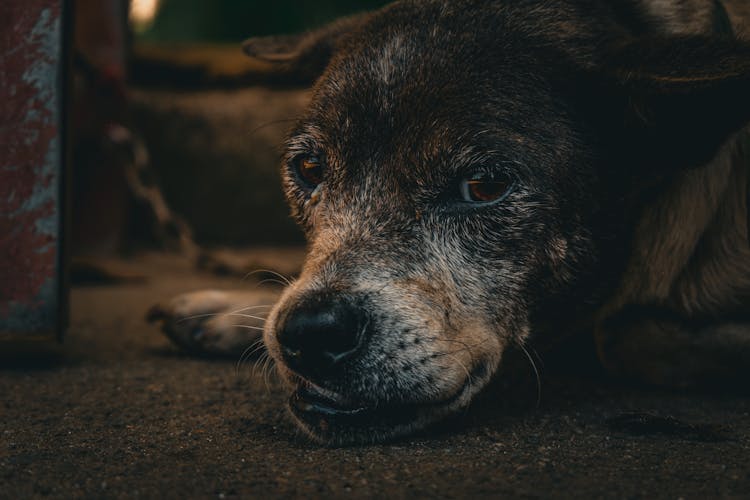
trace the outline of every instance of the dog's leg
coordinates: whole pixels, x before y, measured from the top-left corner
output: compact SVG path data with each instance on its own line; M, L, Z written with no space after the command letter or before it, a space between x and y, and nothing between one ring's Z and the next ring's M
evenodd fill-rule
M279 296L278 292L261 292L205 290L181 295L152 307L147 316L148 321L160 323L162 331L175 343L190 353L202 355L237 357L245 353L248 348L261 350L260 340L266 315Z
M625 377L637 379L650 384L675 387L702 386L717 384L731 384L750 379L750 322L733 322L693 324L678 319L652 316L631 311L605 323L597 332L597 344L602 362L611 372Z

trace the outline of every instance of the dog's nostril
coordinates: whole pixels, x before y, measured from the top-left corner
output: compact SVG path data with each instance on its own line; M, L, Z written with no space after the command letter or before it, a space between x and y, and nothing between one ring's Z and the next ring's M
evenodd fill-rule
M285 359L290 366L304 375L320 376L325 374L356 353L362 343L365 324L360 310L340 300L331 299L306 303L290 312L278 332L278 340L282 348Z

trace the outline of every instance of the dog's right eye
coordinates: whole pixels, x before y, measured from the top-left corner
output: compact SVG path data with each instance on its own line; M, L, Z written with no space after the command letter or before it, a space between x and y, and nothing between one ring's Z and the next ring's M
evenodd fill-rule
M295 172L299 179L310 188L315 188L324 181L324 167L322 159L318 156L314 155L299 157L294 163Z
M510 176L503 174L498 174L490 176L480 174L462 180L459 186L461 197L466 202L472 203L487 204L501 201L506 198L513 188L514 183Z

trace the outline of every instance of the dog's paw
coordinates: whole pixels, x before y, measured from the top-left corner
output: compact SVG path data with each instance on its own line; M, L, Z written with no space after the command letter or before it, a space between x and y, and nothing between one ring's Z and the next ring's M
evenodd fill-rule
M266 315L277 298L275 294L257 292L255 293L208 290L180 295L168 301L152 306L147 315L147 320L152 323L159 323L163 332L176 344L191 354L215 356L239 356L260 340Z

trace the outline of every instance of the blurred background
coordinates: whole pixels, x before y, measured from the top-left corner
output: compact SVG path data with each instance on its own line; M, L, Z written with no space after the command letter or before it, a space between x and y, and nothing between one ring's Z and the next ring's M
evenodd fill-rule
M360 10L376 8L386 2L374 0L273 1L223 0L78 0L75 5L74 124L74 247L79 256L130 250L146 243L179 250L189 232L199 246L297 244L303 242L283 203L278 176L278 159L284 135L307 102L306 82L278 81L252 65L240 52L240 42L248 37L304 31ZM152 186L163 196L164 206L174 218L154 206ZM120 165L136 160L139 165Z
M181 304L171 298L195 290L254 289L262 312L284 284L273 272L293 277L304 254L304 240L289 216L279 184L279 156L284 136L309 100L309 82L276 75L242 55L238 44L247 37L312 29L336 17L385 3L373 0L2 0L0 23L0 411L0 498L301 498L532 497L561 496L647 498L658 497L747 498L750 487L750 403L714 390L704 395L631 386L605 377L596 359L591 338L565 341L563 352L536 364L526 350L505 353L497 385L453 422L408 441L362 448L321 448L306 441L286 413L287 392L256 348L227 363L183 352L144 318L155 304ZM191 336L200 341L211 311L188 318Z
M131 10L137 41L180 42L204 41L236 43L250 36L299 32L319 26L337 17L363 10L373 9L385 4L383 0L277 0L273 2L253 0L132 0Z
M165 254L181 257L186 269L241 278L260 266L291 275L299 267L304 241L283 200L279 176L279 161L284 137L309 101L310 77L274 72L272 64L244 57L240 43L249 37L309 31L338 17L384 5L383 0L277 0L5 0L0 21L0 91L3 154L0 158L0 264L0 337L61 333L67 320L69 285L107 285L158 281L162 266L145 261L143 255ZM278 257L273 264L251 256L259 253Z

